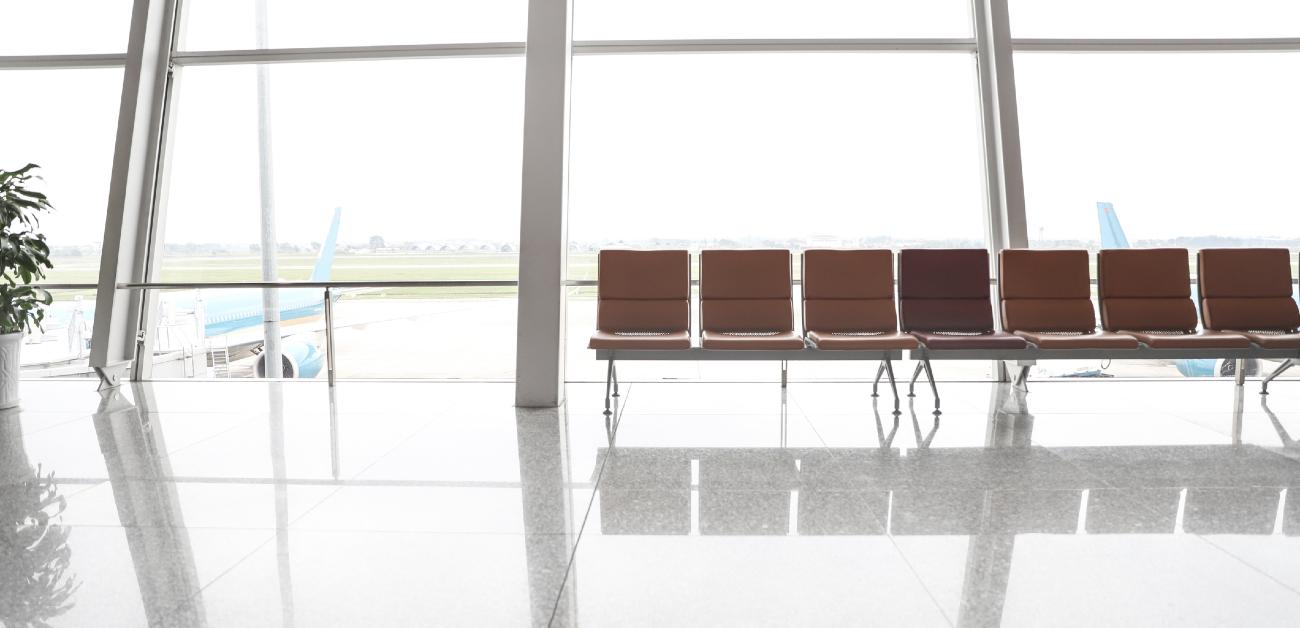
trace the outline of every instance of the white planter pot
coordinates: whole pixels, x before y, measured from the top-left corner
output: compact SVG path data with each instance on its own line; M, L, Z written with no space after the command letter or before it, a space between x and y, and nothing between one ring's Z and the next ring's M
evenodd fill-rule
M18 333L0 334L0 409L16 407L19 403L20 351L24 335L20 332Z

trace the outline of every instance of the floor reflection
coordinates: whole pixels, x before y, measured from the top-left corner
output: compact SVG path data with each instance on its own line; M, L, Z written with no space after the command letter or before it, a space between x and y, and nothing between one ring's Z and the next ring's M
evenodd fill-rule
M1300 452L1277 412L1238 393L1230 427L1211 444L1086 445L1038 443L1055 417L1035 418L1031 395L1011 385L989 386L987 413L935 415L907 404L901 416L873 405L866 416L849 418L863 439L849 447L793 433L810 420L783 395L750 434L670 435L677 447L655 446L654 416L625 414L632 391L624 391L607 426L596 411L508 409L479 417L473 401L396 421L397 410L344 413L333 389L309 412L292 396L304 389L279 385L243 385L238 407L249 415L221 430L203 425L214 418L195 411L169 422L156 386L138 384L96 397L97 406L69 428L92 434L104 464L103 478L72 478L66 482L35 453L29 422L48 420L38 413L0 412L0 625L137 625L191 627L226 625L353 625L356 616L335 609L366 613L368 625L417 625L431 607L447 623L475 623L487 609L500 611L498 623L567 626L583 624L578 581L595 582L609 569L608 558L582 558L591 538L643 539L656 552L767 553L816 566L826 550L849 564L864 546L882 561L900 548L960 548L961 570L950 569L957 603L950 623L973 626L1004 624L1009 593L1037 543L1044 539L1125 540L1124 550L1201 537L1246 537L1282 543L1300 535ZM65 523L98 499L109 509L114 525ZM177 474L190 457L229 475ZM212 517L222 507L248 508L255 516ZM249 540L239 552L225 546L227 532ZM1257 444L1265 425L1277 433L1275 444ZM888 580L896 574L877 564L862 564ZM265 495L255 505L235 503L244 495ZM70 488L86 492L85 502L63 495ZM204 440L201 434L238 434L239 438ZM111 579L129 580L129 587L100 587ZM108 613L105 598L131 610ZM1242 427L1248 417L1254 430L1243 444ZM712 415L722 425L737 425L735 417ZM495 474L483 480L465 467ZM474 468L481 457L497 463ZM770 447L726 445L766 442Z
M33 464L26 452L17 410L0 410L0 626L44 626L67 612L74 603L79 581L70 566L69 528L61 525L63 512L68 506L52 471L45 470L40 463Z

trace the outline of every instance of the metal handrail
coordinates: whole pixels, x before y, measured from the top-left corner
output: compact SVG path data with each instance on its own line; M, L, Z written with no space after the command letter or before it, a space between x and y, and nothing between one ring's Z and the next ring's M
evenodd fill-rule
M122 283L116 284L116 288L132 290L149 289L227 289L250 288L365 288L369 287L388 288L449 287L511 287L518 286L518 280L358 280L354 281L268 281L246 282L156 282Z

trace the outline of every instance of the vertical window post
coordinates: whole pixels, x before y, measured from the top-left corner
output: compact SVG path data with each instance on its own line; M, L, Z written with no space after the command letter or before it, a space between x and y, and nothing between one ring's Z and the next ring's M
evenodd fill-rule
M145 308L141 291L117 289L119 283L146 281L147 272L150 225L160 153L169 67L177 0L134 0L101 256L90 364L100 377L101 386L118 386L122 374L137 357L138 332Z
M572 43L571 20L572 0L532 0L529 4L526 55L524 142L523 147L516 370L516 405L522 407L555 407L563 401L565 298L563 282L567 256L566 232L570 66Z

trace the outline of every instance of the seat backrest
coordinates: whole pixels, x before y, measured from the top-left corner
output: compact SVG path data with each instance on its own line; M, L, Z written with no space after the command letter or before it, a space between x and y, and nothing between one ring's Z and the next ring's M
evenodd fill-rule
M1103 328L1112 331L1124 330L1141 331L1196 331L1198 317L1191 296L1187 249L1165 249L1105 249L1098 253L1099 296Z
M893 259L891 250L822 250L805 250L802 260L803 331L840 332L892 332L897 330L893 277Z
M746 332L792 331L793 327L791 254L786 250L707 250L700 253L700 303L702 331Z
M1091 297L1088 253L1084 250L1048 250L1006 249L999 252L999 293L1001 298L1003 327L1005 331L1068 332L1092 333L1096 328L1096 318Z
M690 329L690 254L684 250L646 251L618 250L601 250L598 257L598 294L597 329L607 332L676 332Z
M1256 248L1252 249L1203 249L1198 255L1198 290L1204 324L1207 329L1250 331L1293 331L1300 326L1300 310L1292 296L1292 276L1289 250L1277 248Z
M993 331L994 327L990 297L988 252L984 249L906 249L899 253L899 287L900 323L903 331L923 331L985 333Z

